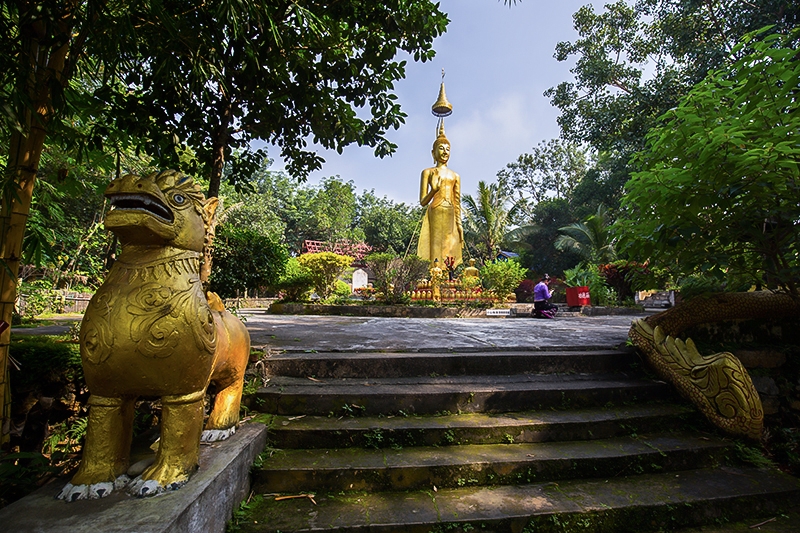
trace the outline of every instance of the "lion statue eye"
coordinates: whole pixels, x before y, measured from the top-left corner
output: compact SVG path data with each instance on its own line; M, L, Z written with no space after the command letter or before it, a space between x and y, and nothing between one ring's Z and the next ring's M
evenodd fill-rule
M172 197L173 202L178 205L183 205L186 201L186 197L179 193L175 193Z

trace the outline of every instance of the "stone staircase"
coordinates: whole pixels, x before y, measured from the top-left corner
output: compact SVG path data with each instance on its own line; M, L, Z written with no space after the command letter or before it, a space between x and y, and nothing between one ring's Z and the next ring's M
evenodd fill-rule
M571 531L646 532L721 522L773 512L800 496L800 481L770 468L759 468L738 462L735 443L714 433L668 386L645 376L634 353L614 350L569 350L554 352L420 353L292 353L266 359L271 380L252 400L261 412L272 413L269 446L253 471L253 492L246 517L238 520L237 530L259 532L324 531L415 532L475 531L541 532Z

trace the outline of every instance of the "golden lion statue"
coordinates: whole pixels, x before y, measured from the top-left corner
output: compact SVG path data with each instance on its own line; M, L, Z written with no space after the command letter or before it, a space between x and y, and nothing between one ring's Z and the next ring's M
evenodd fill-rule
M111 182L104 193L111 205L104 226L118 236L123 251L89 305L80 328L81 355L86 381L90 391L88 429L81 467L57 497L69 501L104 497L126 486L133 495L148 496L183 486L197 467L201 440L223 440L235 432L250 346L249 334L240 320L227 311L214 293L204 296L199 274L200 260L207 239L206 232L217 206L217 198L207 200L191 178L170 170L143 177L128 175ZM134 404L138 396L160 396L162 404L161 435L155 462L131 482L128 475ZM216 400L203 432L204 398L210 381L217 387Z

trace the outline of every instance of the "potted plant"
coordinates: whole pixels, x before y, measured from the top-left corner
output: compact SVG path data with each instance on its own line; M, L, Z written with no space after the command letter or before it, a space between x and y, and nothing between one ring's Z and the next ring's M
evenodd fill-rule
M589 287L597 274L590 269L580 265L572 269L568 269L564 271L564 282L566 285L566 294L568 307L578 307L587 305L591 305L590 294Z

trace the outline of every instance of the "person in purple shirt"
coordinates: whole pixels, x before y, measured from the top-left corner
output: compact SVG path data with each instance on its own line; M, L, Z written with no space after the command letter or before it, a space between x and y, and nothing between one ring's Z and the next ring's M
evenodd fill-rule
M544 274L539 283L534 288L534 307L533 316L541 318L553 318L557 310L557 306L547 301L553 296L549 289L550 279L549 274Z

